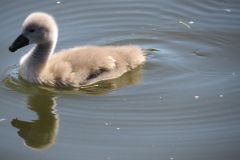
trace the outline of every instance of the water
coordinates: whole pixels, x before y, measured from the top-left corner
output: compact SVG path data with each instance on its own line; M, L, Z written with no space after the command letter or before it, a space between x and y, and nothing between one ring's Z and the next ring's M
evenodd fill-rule
M193 1L133 0L118 0L114 1L106 0L80 1L3 1L0 7L1 31L0 46L1 54L0 73L1 77L0 86L0 160L30 159L43 160L53 159L64 160L92 159L105 160L157 160L161 159L172 160L214 160L238 160L240 156L240 70L239 55L240 19L240 2L236 1L212 0ZM54 15L58 23L60 32L57 50L68 48L79 45L111 45L136 44L148 50L147 62L143 67L129 73L118 79L79 90L57 89L34 86L18 79L17 66L20 57L29 50L29 46L13 54L8 51L8 47L20 32L21 23L28 14L35 11L44 11Z

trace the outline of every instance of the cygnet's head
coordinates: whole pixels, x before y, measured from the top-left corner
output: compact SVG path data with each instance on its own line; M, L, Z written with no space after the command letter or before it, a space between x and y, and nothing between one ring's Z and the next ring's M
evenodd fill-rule
M54 42L57 40L58 32L57 24L56 23L53 17L48 14L41 12L37 12L30 14L24 21L22 27L23 25L22 33L12 44L9 48L10 51L13 52L20 48L32 43L41 44L45 43Z

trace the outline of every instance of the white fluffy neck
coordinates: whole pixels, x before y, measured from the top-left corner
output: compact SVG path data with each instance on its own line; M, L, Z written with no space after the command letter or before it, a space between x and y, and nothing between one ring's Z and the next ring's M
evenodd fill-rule
M56 45L57 37L57 36L51 41L50 41L40 44L38 44L34 47L25 55L21 58L20 63L20 76L24 79L30 82L35 83L40 83L39 75L42 70L46 65L48 60L53 53Z

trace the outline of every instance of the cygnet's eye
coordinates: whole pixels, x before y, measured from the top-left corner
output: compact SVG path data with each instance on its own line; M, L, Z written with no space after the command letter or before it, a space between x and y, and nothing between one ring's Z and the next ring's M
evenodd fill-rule
M29 29L30 34L31 33L35 32L35 29Z

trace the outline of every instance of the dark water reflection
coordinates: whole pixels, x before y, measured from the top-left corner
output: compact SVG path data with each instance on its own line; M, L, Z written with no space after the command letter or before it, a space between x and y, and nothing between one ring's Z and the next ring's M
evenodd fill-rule
M3 0L0 6L0 43L0 160L32 159L41 160L55 159L62 160L70 159L129 160L157 160L161 159L174 160L227 160L238 160L240 156L240 104L239 100L240 94L240 50L239 46L240 34L240 1L210 0L193 1L187 0L172 0L168 1L160 0L119 0L43 1L11 1ZM19 33L22 21L30 13L35 11L45 11L55 16L59 26L59 41L57 45L57 50L73 47L79 45L113 45L136 44L149 51L146 64L141 68L127 74L120 78L102 83L86 88L76 89L64 88L58 89L34 86L18 79L17 66L20 57L31 48L25 48L14 54L10 54L8 50L9 45Z
M55 141L58 131L59 125L59 121L58 116L56 113L56 103L54 97L51 93L42 91L29 96L27 101L27 105L29 109L37 114L37 118L36 120L28 121L21 120L16 118L11 121L12 126L18 129L18 135L24 140L24 144L32 148L39 149L44 149L48 148L55 143Z

